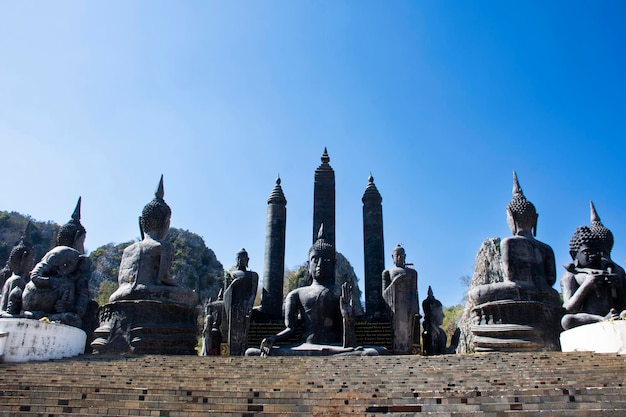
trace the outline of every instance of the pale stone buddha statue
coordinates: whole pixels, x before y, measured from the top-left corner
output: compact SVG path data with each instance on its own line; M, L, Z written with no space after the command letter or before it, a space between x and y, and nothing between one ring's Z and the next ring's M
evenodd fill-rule
M534 301L539 301L555 305L560 303L559 295L552 287L556 280L556 270L554 253L550 246L536 239L537 221L538 215L534 205L525 197L519 183L516 173L514 172L513 198L506 207L507 223L513 235L502 240L500 245L502 263L503 281L481 285L469 291L468 295L476 306L488 302L503 300Z
M354 319L354 308L351 295L352 288L345 282L340 291L334 286L336 255L333 245L325 241L323 233L323 225L321 225L317 240L309 250L308 269L312 281L310 285L293 290L287 296L284 303L285 321L285 329L278 333L263 340L259 349L247 349L246 356L260 355L334 355L338 354L353 355L374 355L384 352L384 348L364 347L356 347L356 339ZM302 323L301 336L302 344L279 347L275 344L286 341L295 334L299 315Z
M591 227L581 226L576 229L570 241L570 252L573 262L565 266L567 271L561 279L561 283L563 298L563 306L567 312L561 320L562 327L566 330L583 325L626 316L626 300L625 296L626 276L624 269L611 260L610 256L614 241L612 232L603 226L592 202L590 202L591 218Z
M29 275L34 265L35 256L35 252L30 241L31 225L29 221L25 231L20 241L11 251L7 263L12 273L3 286L0 301L0 317L19 317L22 308L22 293L29 279Z
M408 354L412 352L415 321L419 311L417 284L418 276L417 272L413 267L406 264L406 255L405 250L401 245L397 245L392 252L392 258L395 266L390 269L383 271L382 275L383 285L383 298L386 304L392 322L393 340L393 351L397 354Z
M183 287L168 276L173 260L173 248L172 244L164 240L170 228L171 209L164 201L163 175L161 177L154 199L145 206L139 219L141 240L127 247L123 253L118 275L119 288L111 295L109 301L113 302L123 300L145 300L175 302L194 306L199 302L196 293L189 289Z
M31 281L25 285L22 297L22 316L35 319L46 317L51 321L57 321L80 328L89 302L88 276L91 265L89 258L84 253L84 243L86 236L86 231L80 221L81 198L79 197L77 204L69 222L62 226L59 231L57 237L56 247L49 251L33 269L30 275Z

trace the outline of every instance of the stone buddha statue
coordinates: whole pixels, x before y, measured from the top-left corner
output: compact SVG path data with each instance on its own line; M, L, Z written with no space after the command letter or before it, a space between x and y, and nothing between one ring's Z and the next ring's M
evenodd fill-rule
M535 239L538 215L534 205L524 196L515 172L513 172L513 196L506 208L507 220L512 236L502 239L487 239L476 257L477 266L468 293L468 301L462 322L463 350L470 349L480 352L489 351L545 351L560 350L559 338L562 309L558 292L552 287L556 279L555 256L550 246Z
M30 240L31 228L31 223L28 222L23 236L18 244L11 251L7 263L12 273L8 279L4 283L0 299L0 317L19 317L22 307L22 293L29 279L29 275L34 265L35 256L35 252Z
M169 277L169 273L173 260L173 248L172 244L164 240L170 228L171 209L164 201L163 175L161 178L154 199L145 206L139 219L141 240L129 246L124 250L119 268L118 279L119 288L111 295L109 301L113 302L123 300L141 300L168 301L195 306L198 302L198 298L195 292L180 285Z
M223 303L225 314L225 324L227 328L227 341L229 348L229 354L232 356L240 356L244 354L247 347L249 323L252 310L257 291L258 281L258 273L248 270L249 255L245 249L241 249L237 254L236 259L237 264L235 270L230 273L232 280L224 293Z
M395 266L390 269L383 271L382 275L383 285L383 298L386 304L392 322L393 342L393 351L397 354L407 354L411 353L414 339L414 329L416 318L419 312L417 284L418 276L417 271L406 263L406 255L405 250L401 245L397 245L392 252L392 258Z
M22 297L22 317L38 319L45 317L52 321L56 321L80 328L89 302L88 276L91 265L89 258L84 253L84 243L86 236L86 231L80 221L81 198L79 197L77 204L69 222L62 226L59 231L57 237L56 247L49 251L33 269L30 275L31 281L25 286Z
M541 301L552 304L560 304L558 292L552 288L556 280L556 270L554 253L551 247L535 238L537 227L538 214L533 204L524 195L515 172L514 173L513 198L506 207L507 223L513 235L502 240L500 245L502 264L503 281L481 285L469 291L468 295L476 306L488 302L503 300L514 300Z
M566 272L561 279L561 283L563 298L563 306L567 313L562 317L561 325L566 330L583 325L626 316L626 300L625 296L626 276L623 268L613 262L610 257L614 241L612 232L603 225L592 202L590 202L591 220L590 226L581 226L576 229L570 241L570 254L573 261L565 266Z
M125 353L178 354L195 355L197 342L197 310L198 298L195 292L179 284L169 276L174 254L173 245L165 240L170 226L171 210L164 200L163 176L161 176L154 199L145 206L139 219L141 240L128 246L123 252L118 275L119 288L110 296L108 303L100 307L99 316L100 325L94 332L95 337L91 345L95 353Z
M324 239L322 223L317 239L309 251L308 262L308 272L312 281L310 285L293 290L287 295L284 303L285 329L263 340L259 349L247 349L246 356L315 355L375 355L384 352L384 348L365 347L356 347L354 308L349 284L344 283L339 292L335 285L335 273L336 255L334 246ZM302 344L279 347L275 344L286 341L295 335L299 316L301 323L301 336Z
M422 334L423 344L423 353L426 355L437 355L454 353L459 343L461 329L457 328L452 336L450 346L447 345L447 336L445 332L441 327L443 323L444 317L443 307L440 301L436 299L430 286L428 287L428 296L422 303L424 314L424 321L423 325L424 329Z

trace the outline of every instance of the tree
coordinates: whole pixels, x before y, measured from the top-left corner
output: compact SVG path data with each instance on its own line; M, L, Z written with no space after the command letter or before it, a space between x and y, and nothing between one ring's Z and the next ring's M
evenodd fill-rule
M455 331L459 326L459 323L465 307L461 304L457 304L457 305L449 307L444 307L444 316L443 323L441 327L445 332L447 336L448 343L450 343L451 338Z
M98 295L96 299L97 303L101 306L107 304L109 300L110 295L116 290L117 290L118 286L116 282L106 280L101 282L98 291Z

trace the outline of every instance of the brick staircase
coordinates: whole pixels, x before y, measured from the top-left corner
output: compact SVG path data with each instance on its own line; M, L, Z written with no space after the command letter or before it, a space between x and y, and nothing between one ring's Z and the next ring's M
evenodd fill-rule
M509 416L626 416L626 356L585 353L487 353L483 354L430 357L410 356L295 358L196 357L192 356L91 356L37 363L0 364L0 415L5 416L267 416L271 415L328 416L351 414L374 416L403 416L407 415L500 417Z

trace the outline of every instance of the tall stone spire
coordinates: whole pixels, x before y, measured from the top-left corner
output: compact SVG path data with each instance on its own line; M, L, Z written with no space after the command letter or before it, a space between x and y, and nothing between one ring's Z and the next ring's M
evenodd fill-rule
M325 234L325 240L336 247L335 236L335 176L334 171L329 164L330 160L326 147L321 158L322 163L315 172L314 181L314 198L313 225L312 242L316 242L318 232L321 224L324 224Z
M364 253L365 293L366 315L369 319L381 319L385 317L385 308L382 296L382 273L384 269L384 249L383 228L382 205L382 198L374 183L374 179L370 173L367 186L362 198L363 206L363 231Z
M267 201L268 204L266 218L266 238L264 264L263 286L260 310L264 315L279 318L282 314L283 285L284 277L285 247L286 231L286 206L287 202L282 190L280 177L277 177L275 185Z

